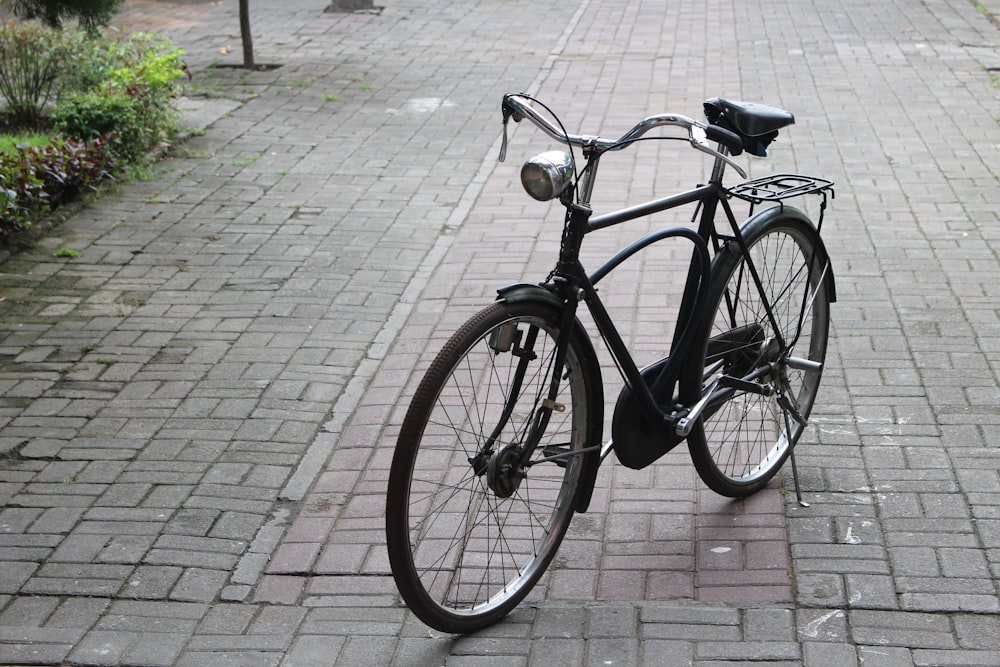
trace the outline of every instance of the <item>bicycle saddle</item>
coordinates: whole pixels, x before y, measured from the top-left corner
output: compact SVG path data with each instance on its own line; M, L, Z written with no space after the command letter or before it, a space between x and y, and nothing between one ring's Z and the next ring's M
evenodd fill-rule
M794 123L794 114L778 108L761 104L727 100L720 98L712 98L704 102L705 114L710 123L737 133L743 140L745 150L752 155L766 156L766 148L777 135L779 129Z

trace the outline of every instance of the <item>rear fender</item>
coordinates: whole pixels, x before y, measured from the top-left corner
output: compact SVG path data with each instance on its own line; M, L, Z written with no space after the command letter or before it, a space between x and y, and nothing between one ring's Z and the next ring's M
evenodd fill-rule
M815 225L803 212L793 207L785 205L766 208L755 215L746 222L743 227L743 236L752 236L752 227L766 224L770 219L778 217L786 217L795 219L808 226L815 231ZM821 267L825 267L825 288L827 292L829 302L834 303L837 299L835 281L832 264L822 236L815 234L817 263ZM735 244L731 244L730 251L738 255L739 249Z

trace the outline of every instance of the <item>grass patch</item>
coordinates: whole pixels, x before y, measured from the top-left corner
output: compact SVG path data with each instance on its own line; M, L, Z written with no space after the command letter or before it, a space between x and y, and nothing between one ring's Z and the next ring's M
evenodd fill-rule
M241 159L235 159L231 161L231 165L238 167L245 168L251 166L260 160L264 157L264 153L260 153Z
M26 144L30 146L43 146L47 145L57 138L57 135L48 133L18 133L16 134L4 134L0 135L0 153L12 154L16 152L15 147Z

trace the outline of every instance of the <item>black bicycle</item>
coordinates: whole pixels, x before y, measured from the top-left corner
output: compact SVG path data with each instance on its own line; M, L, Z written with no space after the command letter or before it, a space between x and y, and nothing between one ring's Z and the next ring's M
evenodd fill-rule
M732 158L745 152L762 157L779 130L795 122L791 113L773 107L714 98L704 103L707 124L674 114L648 117L617 140L569 134L546 105L522 93L503 97L504 140L500 160L506 151L508 121L527 119L570 150L546 152L525 162L521 182L531 197L544 201L558 198L566 210L558 262L544 282L503 287L496 302L472 317L444 345L420 383L402 425L390 471L386 521L388 553L396 584L408 607L431 628L460 634L483 628L508 614L529 592L550 564L574 513L587 511L600 464L612 449L622 464L635 469L647 466L685 439L699 475L710 488L725 496L744 497L764 487L792 453L816 399L827 348L830 304L836 300L834 276L820 233L832 182L791 173L722 186L727 166L748 177ZM594 287L625 260L650 245L668 239L685 239L693 247L669 356L639 370ZM603 215L593 215L589 203L601 157L649 138L676 138L715 158L709 183L682 193ZM589 233L668 209L695 204L697 228L675 227L652 232L619 252L590 274L579 260L581 244ZM612 418L611 441L602 444L605 399L601 370L593 344L576 313L583 302L625 380ZM784 200L808 194L821 197L818 225ZM749 202L750 216L740 225L730 204L736 199ZM686 137L644 136L663 125L686 130Z

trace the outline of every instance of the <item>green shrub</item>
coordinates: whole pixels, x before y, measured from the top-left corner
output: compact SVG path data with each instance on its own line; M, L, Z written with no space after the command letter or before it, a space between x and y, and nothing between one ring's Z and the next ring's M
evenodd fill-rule
M135 103L138 114L150 132L152 141L168 138L180 128L179 115L172 103L179 91L178 81L187 70L181 58L183 51L164 42L159 43L149 42L143 49L137 61L111 71L109 75L112 91L126 93Z
M72 96L59 103L53 115L53 121L56 127L63 135L81 140L89 140L108 135L116 135L113 150L125 161L134 161L140 158L149 146L151 133L144 124L133 99L124 93L96 91Z
M169 138L180 128L179 115L172 103L178 92L177 81L185 72L181 50L170 47L168 42L158 41L147 35L141 35L126 43L115 41L105 46L101 53L115 56L103 61L105 67L119 59L118 66L107 70L100 86L65 96L57 105L52 115L54 127L67 136L89 140L109 133L117 135L116 151L126 160L135 161L159 141ZM100 71L99 58L94 58L88 71L78 70L74 73L77 84Z
M64 33L64 39L74 57L64 64L60 77L59 88L61 93L68 94L91 91L100 87L107 82L114 70L139 67L150 54L177 52L179 58L180 52L166 39L150 33L140 33L127 37L116 34L112 36L95 38L80 32Z
M57 88L57 83L61 70L69 59L69 52L59 32L37 25L2 21L0 25L0 93L6 100L7 123L20 127L35 127L40 125L46 105Z

